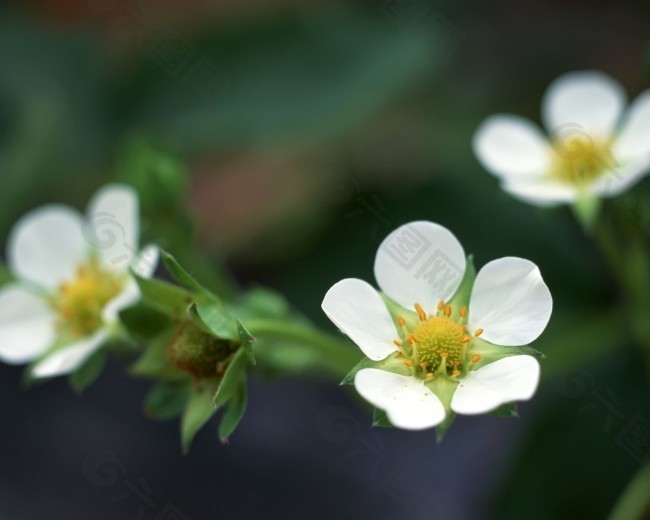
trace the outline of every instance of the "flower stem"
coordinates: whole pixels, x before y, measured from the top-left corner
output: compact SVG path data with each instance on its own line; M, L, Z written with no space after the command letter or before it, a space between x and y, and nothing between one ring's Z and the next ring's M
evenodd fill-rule
M291 343L302 345L318 358L319 365L333 373L336 377L343 378L359 360L359 353L350 342L340 337L320 331L306 323L282 320L264 319L254 319L245 322L247 330L259 340L269 339L286 340Z
M647 511L650 505L650 501L648 493L648 489L650 489L650 464L647 464L632 480L619 499L614 509L609 516L609 520L640 520Z

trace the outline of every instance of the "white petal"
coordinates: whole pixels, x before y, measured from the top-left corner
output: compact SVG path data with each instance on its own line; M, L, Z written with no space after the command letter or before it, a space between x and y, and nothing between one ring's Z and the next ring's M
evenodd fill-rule
M356 279L345 279L334 285L327 293L322 303L322 308L325 313L338 328L355 342L367 357L375 361L383 359L397 350L393 341L399 337L393 321L380 295L374 288L364 281Z
M355 376L355 387L361 396L376 407L385 411L392 424L396 427L411 430L418 430L430 428L436 426L444 421L446 413L443 405L438 397L419 380L413 377L404 376L381 370L368 368L361 370Z
M520 355L503 358L470 373L460 381L459 385L452 398L451 409L457 413L467 415L482 414L493 410L504 404L515 401L531 399L537 388L540 372L539 364L536 359L530 356Z
M500 115L488 118L479 128L474 135L473 142L474 153L485 168L493 174L500 177L511 177L527 179L539 177L547 173L550 167L552 150L547 139L538 127L528 120L517 116Z
M138 285L133 279L129 278L124 288L121 293L107 303L102 312L103 321L107 324L112 324L117 322L119 314L122 310L127 308L133 305L139 301L141 296Z
M85 338L54 352L35 365L32 371L32 375L37 378L46 378L69 374L81 367L86 360L95 352L100 348L108 336L107 330L100 330L92 336Z
M390 234L380 246L376 256L374 271L380 289L403 307L412 309L415 303L421 304L427 313L434 313L439 300L447 300L457 291L465 271L466 261L464 250L453 234L443 226L425 221L417 221L402 226Z
M126 271L137 256L138 248L139 222L139 206L137 194L132 188L124 185L108 185L97 192L92 199L88 207L85 234L88 242L103 260L106 266L117 271Z
M650 172L650 156L645 158L639 158L637 161L631 160L625 166L609 172L590 186L589 191L593 194L602 197L610 197L615 196L625 191L630 188Z
M141 251L132 264L133 271L141 277L146 278L151 278L155 272L158 265L160 254L160 249L154 245L148 245Z
M84 262L87 257L88 245L84 239L82 219L77 211L62 205L48 205L28 213L16 223L8 239L7 252L9 268L20 278L38 284L48 289L55 289L60 283L72 279L75 275L76 267Z
M650 89L640 94L628 109L622 120L619 134L614 144L613 150L613 154L617 161L622 162L629 160L647 159L650 154Z
M608 75L596 71L569 72L554 81L547 90L544 97L542 107L542 118L549 132L561 136L567 132L573 132L578 131L585 132L592 138L599 141L608 139L612 134L627 101L626 93L620 84Z
M576 188L570 185L564 184L557 182L545 180L537 182L508 182L503 184L502 188L507 192L516 198L525 202L544 207L553 206L560 204L566 204L574 202L578 195Z
M477 275L470 299L468 321L470 330L485 329L481 337L485 340L497 345L512 346L524 345L533 341L542 333L549 321L552 310L552 298L538 268L534 263L524 259L513 257L506 257L487 263Z
M55 316L48 306L44 299L16 284L11 284L0 288L0 359L6 363L15 364L23 364L36 358L44 352L55 340Z

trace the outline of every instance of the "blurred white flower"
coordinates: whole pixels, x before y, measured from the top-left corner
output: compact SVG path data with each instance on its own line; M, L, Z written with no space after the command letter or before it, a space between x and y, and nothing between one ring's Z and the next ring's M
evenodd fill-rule
M142 276L151 276L157 263L158 251L154 246L138 253L139 220L137 195L130 187L119 185L109 185L100 190L90 202L86 218L73 208L61 205L48 205L30 212L17 222L10 233L7 246L8 267L17 280L0 288L0 360L13 364L33 363L32 376L39 378L68 374L80 367L108 338L121 310L135 303L140 297L139 288L128 272L131 267Z
M536 265L524 259L511 257L498 259L485 265L477 274L472 287L460 287L466 270L466 260L463 248L451 232L437 224L421 221L404 225L389 235L379 248L375 264L375 276L384 296L367 283L357 279L346 279L334 285L325 296L322 307L334 324L352 340L375 365L357 371L354 381L357 391L374 406L385 411L393 426L413 430L434 427L443 422L450 411L462 414L482 414L514 401L531 399L536 390L539 377L539 364L533 356L520 354L514 347L526 345L536 339L546 327L552 311L552 298Z
M600 71L570 72L555 80L546 91L542 104L542 120L549 134L548 139L535 124L524 118L512 115L494 115L485 120L474 134L473 147L475 154L485 168L500 179L504 190L527 202L539 205L547 205L579 203L581 198L597 198L617 195L630 187L650 171L650 90L646 90L626 109L627 97L623 87L615 80Z

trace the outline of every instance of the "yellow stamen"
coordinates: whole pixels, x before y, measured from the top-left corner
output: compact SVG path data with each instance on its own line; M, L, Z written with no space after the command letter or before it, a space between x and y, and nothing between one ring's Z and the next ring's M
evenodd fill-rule
M463 306L460 310L459 313L462 318L465 318L467 315L467 308Z
M423 362L419 364L420 367L425 368L426 368L428 364L425 362Z
M446 305L444 311L445 316L449 318L452 310L450 305Z
M473 356L472 355L471 362L474 363L475 363L479 361L482 357L482 356L477 354Z
M464 335L461 341L463 343L467 343L471 340L471 336L468 335Z
M412 368L413 367L413 363L409 360L404 360L403 363L407 366Z
M404 327L406 323L406 321L403 317L399 316L398 316L397 320L400 327Z
M444 352L440 354L440 357L444 359L445 359L450 355L446 352Z
M427 316L421 305L419 303L415 303L415 308L421 321L425 321L427 318Z
M412 345L417 343L417 339L414 334L410 334L407 338L408 342Z
M445 306L445 302L441 300L438 304L437 307L437 308L439 311L443 309Z
M457 377L462 373L458 370L454 370L452 373L452 376Z
M397 347L401 347L403 345L402 341L398 340L394 340L393 342Z
M430 379L434 377L434 374L432 373L428 373L427 372L426 376L429 380Z
M474 336L477 337L481 335L484 331L484 329L480 328L479 328L474 332Z

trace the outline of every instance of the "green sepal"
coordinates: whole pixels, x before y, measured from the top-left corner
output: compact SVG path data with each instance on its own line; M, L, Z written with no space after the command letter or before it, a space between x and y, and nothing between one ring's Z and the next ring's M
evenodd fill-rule
M451 403L454 395L458 387L458 381L442 376L438 376L425 384L440 400L445 410L446 417L441 424L436 427L436 436L438 444L442 441L451 425L455 419L456 415L451 408Z
M188 382L162 382L153 386L147 394L144 403L144 408L145 414L155 420L162 421L173 419L181 415L187 404L192 392L192 385Z
M198 302L191 307L191 314L195 312L195 317L199 317L200 323L197 325L203 324L203 328L207 328L206 331L221 339L226 339L236 341L240 339L240 335L238 329L237 321L232 318L225 312L222 304L218 302L214 301L213 302L205 303Z
M461 308L464 307L468 308L472 291L476 276L476 271L473 260L473 255L468 255L467 258L465 272L458 288L451 299L446 303L451 306L452 310L451 318L457 321L461 318L459 313Z
M169 317L158 309L154 308L148 302L142 302L131 307L122 310L119 314L120 322L130 334L142 339L150 339L160 334L160 331L168 328L173 324Z
M132 272L132 274L138 285L143 299L149 305L171 316L178 316L183 315L194 300L195 296L187 290L164 281L152 278L143 278Z
M200 390L192 392L183 413L181 424L181 441L183 452L187 453L195 436L198 432L213 416L216 412L213 402L212 392L209 389L205 388Z
M161 252L161 257L166 269L173 280L181 285L186 287L192 291L210 299L216 299L216 297L212 294L181 266L174 256L163 250Z
M489 415L497 417L513 417L517 418L519 417L517 404L514 402L510 402L512 403L507 403L500 406L494 410L488 413Z
M239 319L237 322L237 328L240 340L241 340L242 346L250 362L254 365L256 364L255 353L254 355L253 345L256 341L256 339L245 327Z
M160 335L149 343L140 357L127 371L133 376L166 381L180 381L188 379L188 375L173 365L170 360L169 353L169 346L176 334L176 330L168 330Z
M592 229L601 207L601 199L597 196L586 193L580 193L572 206L575 216L582 226L586 234L591 234Z
M398 317L402 317L406 322L406 327L410 330L414 330L417 326L419 322L419 318L417 314L414 310L404 308L384 293L380 293L385 304L392 318L396 328L396 333L400 338L404 340L402 329L398 323Z
M375 408L373 414L373 420L372 425L373 427L390 428L394 428L394 425L390 421L385 411L377 408Z
M245 377L242 378L238 389L228 402L227 407L219 425L218 434L222 443L226 444L230 437L237 427L244 415L247 404L247 391Z
M228 402L236 392L242 380L244 379L248 357L243 349L239 349L235 354L232 359L226 370L215 395L213 401L214 406L218 408Z
M482 356L478 362L472 365L472 370L477 370L480 368L503 358L518 355L527 355L535 357L537 359L542 359L546 356L529 345L511 347L513 346L501 346L490 343L480 338L473 338L471 344L471 349L468 354L473 355L478 354Z
M442 443L449 429L453 423L456 417L455 413L451 411L447 411L446 417L443 422L436 427L436 440L438 444Z
M68 382L73 390L80 393L96 381L101 374L105 366L107 358L107 353L103 350L99 350L89 357L82 366L68 376Z
M340 383L340 385L353 385L356 374L361 370L367 368L377 368L376 363L368 358L363 357L352 369L344 378Z
M353 384L356 374L361 370L367 368L373 368L383 370L401 375L407 376L411 375L410 369L404 365L402 360L391 355L380 361L374 361L366 357L362 358L344 378L339 385L344 385Z

